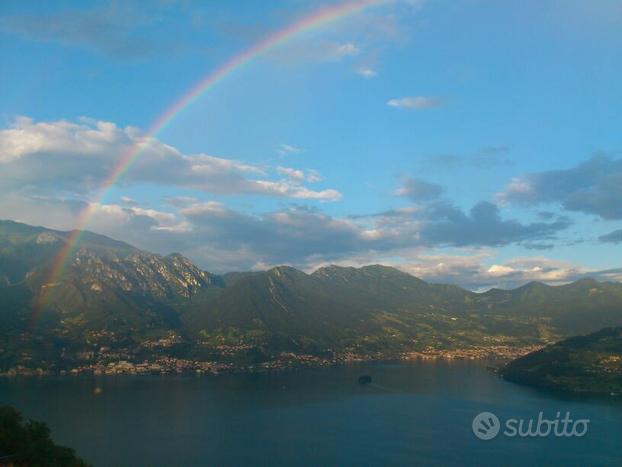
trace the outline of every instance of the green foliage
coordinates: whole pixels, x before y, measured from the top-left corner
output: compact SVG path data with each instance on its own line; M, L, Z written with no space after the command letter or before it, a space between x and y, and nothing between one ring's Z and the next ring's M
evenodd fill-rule
M513 361L502 369L502 375L507 379L514 382L546 388L555 389L579 393L622 394L622 327L604 329L595 333L584 336L576 336L546 347L540 351L534 352Z
M200 359L225 359L256 361L286 352L326 355L332 352L383 353L388 355L431 348L438 350L499 345L518 346L552 342L568 336L622 324L622 284L583 280L556 288L533 282L512 291L494 289L480 294L450 285L431 284L393 268L377 265L356 268L329 266L308 274L290 267L277 267L267 271L231 273L219 276L202 271L181 255L159 256L99 235L83 232L79 246L69 257L62 277L54 278L54 283L46 283L50 264L66 242L67 233L0 220L0 371L20 365L27 367L70 368L78 363L77 354L97 354L102 347L143 358L161 354ZM173 346L148 345L172 333L179 337ZM43 309L33 307L44 290L47 297Z
M19 466L40 467L86 467L87 465L84 461L76 456L73 449L57 445L51 440L49 428L45 423L31 420L25 421L19 412L8 406L0 406L0 451L13 456L15 464Z

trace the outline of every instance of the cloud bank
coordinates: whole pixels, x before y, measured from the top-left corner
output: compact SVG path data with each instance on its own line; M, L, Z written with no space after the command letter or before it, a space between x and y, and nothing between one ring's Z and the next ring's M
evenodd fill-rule
M38 122L23 117L15 120L11 127L0 131L0 165L3 175L0 184L6 189L30 186L36 189L48 188L61 189L76 193L87 193L98 188L118 163L142 138L137 129L130 127L120 128L113 123L93 120ZM342 196L336 189L312 190L304 185L304 181L318 181L319 175L304 175L301 179L272 169L230 159L203 154L188 155L152 137L139 157L120 181L121 184L144 182L193 189L208 193L226 195L241 194L258 195L308 200L335 201Z
M573 168L530 173L514 179L498 197L503 202L532 206L545 203L559 204L565 210L592 214L608 220L617 220L622 219L622 158L604 154L594 156Z

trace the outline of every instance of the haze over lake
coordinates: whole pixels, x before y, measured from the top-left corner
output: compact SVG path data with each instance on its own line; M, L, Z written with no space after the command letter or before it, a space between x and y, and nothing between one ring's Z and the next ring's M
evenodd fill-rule
M222 375L214 377L102 377L0 378L0 401L13 405L27 416L49 423L56 441L74 447L80 455L96 466L238 465L242 464L271 465L538 465L614 466L622 463L622 398L585 399L548 393L509 383L488 372L483 362L424 361L409 363L370 363L332 368L267 374ZM474 436L471 425L474 416L483 411L493 412L501 419L513 418L536 419L541 410L550 420L559 412L570 412L573 419L590 419L589 432L583 438L508 438L501 435L490 441L481 441ZM374 381L369 385L358 385L357 378L362 374L370 374Z

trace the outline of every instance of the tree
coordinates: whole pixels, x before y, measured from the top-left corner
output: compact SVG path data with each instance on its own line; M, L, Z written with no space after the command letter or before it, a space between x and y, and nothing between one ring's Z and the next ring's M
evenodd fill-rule
M88 467L87 463L75 455L74 449L56 445L51 438L50 430L46 423L32 420L25 421L21 414L15 409L9 406L0 406L0 450L6 455L15 455L15 465L21 466L44 467Z

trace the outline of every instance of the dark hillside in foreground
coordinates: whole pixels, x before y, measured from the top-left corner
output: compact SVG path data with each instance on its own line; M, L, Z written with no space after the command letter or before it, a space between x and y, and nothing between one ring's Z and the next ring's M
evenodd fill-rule
M55 444L51 438L50 430L45 423L31 420L26 421L18 411L8 406L0 406L0 456L5 458L0 460L0 465L31 466L80 467L88 467L86 463L76 455L73 449Z

